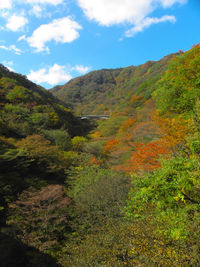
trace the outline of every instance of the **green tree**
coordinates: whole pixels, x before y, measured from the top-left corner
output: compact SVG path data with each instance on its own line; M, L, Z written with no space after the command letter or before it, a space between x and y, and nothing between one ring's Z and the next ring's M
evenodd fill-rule
M71 138L67 130L56 129L58 130L45 130L43 131L47 138L54 142L55 144L55 145L59 147L59 149L64 150L69 150L71 148L72 144Z
M78 169L75 173L71 183L71 190L69 191L69 195L72 199L73 203L74 215L73 226L77 229L87 229L95 226L96 225L101 225L109 221L115 220L119 220L122 216L121 209L126 201L130 183L130 178L128 175L117 173L108 169L102 169L96 166L92 166Z
M165 113L170 111L176 113L182 113L189 112L193 110L196 102L197 97L200 98L200 45L196 45L190 50L186 52L174 57L171 61L168 69L163 77L157 84L158 89L154 93L159 111L162 113Z
M30 93L27 89L22 86L16 85L7 95L7 99L14 102L25 101L27 101L30 97Z
M180 239L188 237L191 233L189 230L189 226L195 222L199 221L200 197L200 183L199 179L200 167L200 162L196 159L192 159L185 157L175 157L170 160L164 160L160 169L155 170L152 174L145 174L141 177L133 175L132 187L129 194L129 199L127 203L126 212L127 217L137 220L137 218L145 218L149 214L152 218L154 222L156 222L162 232L173 239Z
M82 151L84 146L87 141L88 140L84 137L80 136L75 136L72 140L72 146L75 151L80 151L78 152Z

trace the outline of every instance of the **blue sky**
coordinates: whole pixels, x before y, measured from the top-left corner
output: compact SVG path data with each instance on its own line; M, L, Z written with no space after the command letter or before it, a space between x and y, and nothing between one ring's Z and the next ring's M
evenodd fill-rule
M190 49L192 45L200 42L200 0L0 0L0 62L14 71L28 76L29 79L43 86L48 89L58 84L63 84L72 78L82 75L90 71L105 68L115 68L142 64L149 60L158 60L168 54L181 50L185 51Z

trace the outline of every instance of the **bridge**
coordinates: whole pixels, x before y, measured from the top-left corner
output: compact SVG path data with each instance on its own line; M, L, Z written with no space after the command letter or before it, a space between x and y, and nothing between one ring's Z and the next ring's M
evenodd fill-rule
M108 115L80 115L82 116L79 116L77 117L83 120L84 119L108 119L111 117Z

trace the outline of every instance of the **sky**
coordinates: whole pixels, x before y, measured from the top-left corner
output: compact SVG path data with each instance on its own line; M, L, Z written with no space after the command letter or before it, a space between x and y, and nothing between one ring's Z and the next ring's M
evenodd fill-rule
M43 86L48 89L60 84L64 84L71 79L94 70L125 67L142 64L149 60L158 60L171 53L188 50L195 44L200 43L200 0L0 0L0 63L15 72L25 75L32 81Z

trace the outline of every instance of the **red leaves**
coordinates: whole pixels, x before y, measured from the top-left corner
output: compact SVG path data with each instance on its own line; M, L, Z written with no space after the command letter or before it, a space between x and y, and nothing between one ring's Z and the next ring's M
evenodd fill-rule
M155 169L160 167L160 164L159 159L161 155L165 155L169 154L169 151L162 142L158 140L158 141L151 142L147 144L141 143L136 143L135 146L135 150L132 154L130 159L128 161L129 165L127 169L127 171L140 171L138 170L147 171L151 171Z
M134 118L130 118L123 123L119 129L118 133L119 132L120 133L124 132L128 130L135 125L136 121L136 118L132 117Z
M89 165L95 164L98 165L101 165L102 161L101 160L96 158L97 157L94 157L90 160Z
M114 139L111 140L109 140L104 147L104 151L105 150L109 152L113 151L115 146L119 143Z

